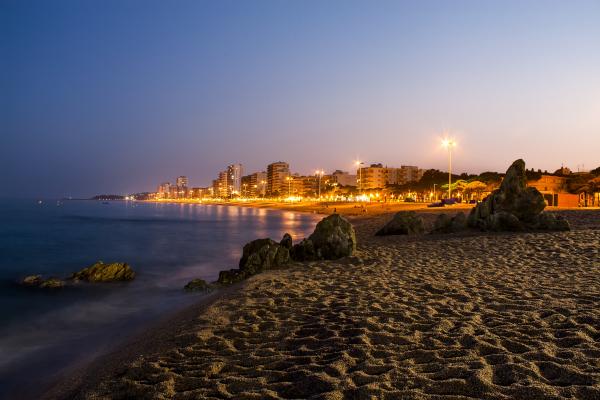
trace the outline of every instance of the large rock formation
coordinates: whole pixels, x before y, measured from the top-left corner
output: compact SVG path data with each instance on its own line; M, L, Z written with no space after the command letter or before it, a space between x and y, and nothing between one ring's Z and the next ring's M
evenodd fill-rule
M130 267L127 263L112 263L106 264L99 260L97 263L78 272L72 274L71 279L75 281L100 282L127 281L133 280L135 276L135 272Z
M218 283L225 284L231 284L242 280L248 277L270 269L283 267L290 262L290 252L288 248L292 246L292 239L290 235L286 234L280 244L270 239L258 239L248 243L244 246L242 256L239 262L239 269L226 270L219 273Z
M316 227L314 232L306 239L292 248L292 258L297 261L328 260L335 260L344 257L351 256L356 249L356 237L354 229L351 223L338 214L332 214L319 222Z
M569 230L569 223L565 220L543 212L546 204L542 195L536 188L528 187L525 171L525 162L519 158L508 169L499 189L494 191L472 210L468 218L468 226L484 230L501 231L547 230Z
M396 235L416 235L423 234L425 230L423 220L413 211L401 211L396 213L392 219L378 231L376 232L375 236Z

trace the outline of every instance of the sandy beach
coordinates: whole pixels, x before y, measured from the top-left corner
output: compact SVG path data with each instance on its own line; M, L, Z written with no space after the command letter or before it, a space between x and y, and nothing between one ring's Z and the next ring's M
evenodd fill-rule
M47 393L46 398L103 399L225 399L561 399L600 399L600 211L560 211L571 223L572 231L555 233L467 234L375 237L373 233L390 218L390 214L350 217L357 231L358 249L355 256L335 261L296 264L289 268L256 275L239 285L214 293L197 305L163 323L115 353L102 358ZM432 224L436 212L423 212L427 224Z

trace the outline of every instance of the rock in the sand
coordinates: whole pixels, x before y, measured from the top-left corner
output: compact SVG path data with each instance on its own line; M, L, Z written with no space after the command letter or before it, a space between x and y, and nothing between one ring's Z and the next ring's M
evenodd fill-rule
M314 261L318 259L317 254L315 251L314 245L310 239L303 239L300 243L294 245L290 251L291 258L295 261L303 262L310 261Z
M378 231L376 232L375 236L396 235L416 235L423 234L425 230L423 220L413 211L401 211L396 213L391 221L390 221Z
M282 239L279 244L289 250L293 247L293 242L292 237L289 233L285 233Z
M205 281L201 279L193 279L185 285L184 289L187 291L195 291L206 292L212 290L212 286L208 283Z
M527 186L527 180L525 172L525 162L519 158L508 169L499 189L494 191L472 210L468 218L468 226L484 230L501 231L548 230L569 230L568 224L564 219L556 223L559 219L545 216L543 212L546 204L542 194L535 188Z
M22 285L27 286L38 286L42 284L43 282L41 275L32 275L25 277L21 282Z
M539 230L558 231L570 231L570 226L569 222L560 215L556 216L555 214L546 212L542 212L537 218L535 222L535 228Z
M352 255L356 248L356 237L354 229L350 222L338 214L332 214L319 222L316 227L314 232L308 238L312 243L318 259L333 260Z
M100 261L93 265L78 272L72 274L71 279L77 281L79 280L91 282L102 282L125 281L129 281L134 279L135 273L127 263L110 263L106 264Z
M246 244L243 249L243 254L239 264L239 269L247 274L252 275L269 269L278 268L288 264L290 260L289 249L272 240L268 239L257 239Z
M467 228L467 218L463 212L459 212L453 217L451 217L445 213L439 214L434 223L433 229L431 233L454 233L459 232Z
M65 283L62 279L52 277L48 279L43 281L39 286L41 288L47 288L54 289L61 288L65 286Z

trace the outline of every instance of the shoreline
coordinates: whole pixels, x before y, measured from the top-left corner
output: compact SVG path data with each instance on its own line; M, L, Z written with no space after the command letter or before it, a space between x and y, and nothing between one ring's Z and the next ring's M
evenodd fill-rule
M377 238L372 237L373 230L384 223L389 212L375 215L350 216L360 238L358 253L360 264L341 265L338 261L309 263L308 265L294 265L287 269L270 271L254 276L243 282L207 295L197 303L174 315L166 316L154 325L148 331L130 338L123 345L111 352L101 356L76 373L58 381L42 398L46 399L83 398L89 394L101 396L103 390L116 390L120 393L136 393L142 397L142 387L125 389L120 382L127 376L135 381L139 374L155 374L150 367L157 359L162 364L173 358L173 351L187 353L190 346L202 346L199 342L208 340L216 332L232 324L237 314L242 314L255 301L251 299L258 289L260 294L268 286L267 293L274 292L269 297L276 302L268 300L265 306L277 314L279 297L291 287L296 287L298 279L308 280L310 284L295 296L298 301L302 299L306 288L312 291L312 285L322 285L323 271L336 271L354 279L359 279L358 284L365 285L361 278L351 275L351 268L364 269L367 265L383 263L387 271L397 261L396 255L392 257L398 247L404 249L400 254L406 251L414 251L413 246L428 248L436 253L440 245L444 247L449 243L459 246L464 242L474 245L481 242L502 243L499 250L493 250L504 258L502 251L513 254L515 240L519 243L518 247L521 252L529 246L524 240L534 241L541 251L547 251L543 240L557 240L562 237L569 238L582 238L590 235L600 239L600 213L593 210L564 210L568 219L573 221L574 230L565 234L552 233L520 234L509 233L501 234L488 233L469 235L438 235L422 238L391 237ZM222 357L227 357L233 352L241 351L235 340L244 340L241 335L229 344L222 343L216 347L226 345L224 350L214 350ZM450 209L434 209L432 213L428 212L421 213L428 224L433 222L435 211L450 211ZM370 313L377 313L376 309L372 309L373 302L384 302L384 298L376 298L366 304ZM577 246L572 239L568 239L567 258L573 246ZM329 302L329 291L321 293L325 302ZM430 285L443 285L443 281L435 279ZM170 393L173 388L162 387L163 393ZM335 288L342 283L331 283L333 291L337 293ZM321 278L311 277L311 271L322 276ZM210 326L212 334L202 333L206 331L206 326ZM557 395L549 391L545 389L544 395ZM480 398L496 398L495 396L487 395ZM498 385L486 381L486 386ZM244 345L245 351L250 351L252 344L249 348ZM599 269L600 263L591 268ZM430 295L439 296L434 290ZM560 251L558 247L551 247L555 251ZM353 297L361 292L352 292ZM578 249L575 254L583 255ZM370 337L368 333L370 344L374 339ZM207 348L198 354L205 354ZM230 351L225 348L233 345ZM531 396L540 394L531 392ZM274 287L272 282L279 282ZM469 395L466 389L464 395ZM576 293L569 294L577 297ZM423 256L430 257L430 253Z

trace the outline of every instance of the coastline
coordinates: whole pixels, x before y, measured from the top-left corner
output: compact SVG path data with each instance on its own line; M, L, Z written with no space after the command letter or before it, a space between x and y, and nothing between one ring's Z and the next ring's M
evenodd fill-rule
M568 233L436 235L421 238L395 237L376 238L371 234L388 219L387 214L350 217L360 237L356 260L309 263L259 274L239 284L213 293L177 315L170 316L143 335L137 336L121 348L99 358L78 373L60 382L42 398L47 399L110 397L145 396L172 396L185 386L199 397L214 395L235 398L252 398L251 393L276 399L281 392L298 397L326 394L305 392L285 380L298 379L302 384L328 391L328 398L365 394L380 396L388 392L413 398L427 398L443 393L492 399L538 396L588 398L599 395L600 369L584 379L581 373L600 351L593 337L600 336L586 320L600 320L597 301L584 293L600 291L599 266L584 239L600 241L600 212L564 211L575 227ZM402 371L422 386L405 392L390 388L390 380L402 378L389 371ZM525 324L542 324L539 333L528 342L518 334L514 318L525 318ZM514 339L498 338L482 321L483 316L503 322ZM262 370L273 363L287 368L285 374L274 379L271 372L256 382L248 368ZM526 373L534 386L512 385L508 376ZM453 330L463 326L448 349L430 348L434 343L454 337ZM448 371L478 364L471 374L455 376ZM396 297L392 276L397 279L409 302ZM466 361L444 358L443 354L462 351ZM419 366L429 364L438 369L436 379ZM584 340L569 339L573 329L584 332ZM418 338L401 332L405 323L409 325ZM427 225L432 223L435 213L422 213ZM531 260L524 263L521 255L532 247ZM519 373L515 363L527 370L529 363L534 370ZM404 354L396 360L387 347ZM324 347L329 350L327 360L319 359ZM188 373L202 375L192 380L183 377ZM344 374L351 374L351 381L339 381ZM578 357L561 358L567 350ZM299 360L312 360L307 370ZM409 255L425 258L414 264ZM477 268L462 271L464 262ZM565 320L573 321L574 328L565 327ZM478 269L495 274L492 280ZM228 360L225 368L215 360ZM563 337L569 348L561 350ZM547 345L556 349L546 354ZM409 319L394 321L406 314ZM375 353L388 356L374 359ZM400 315L393 308L404 309ZM278 343L288 343L282 350ZM257 334L261 341L250 339Z

